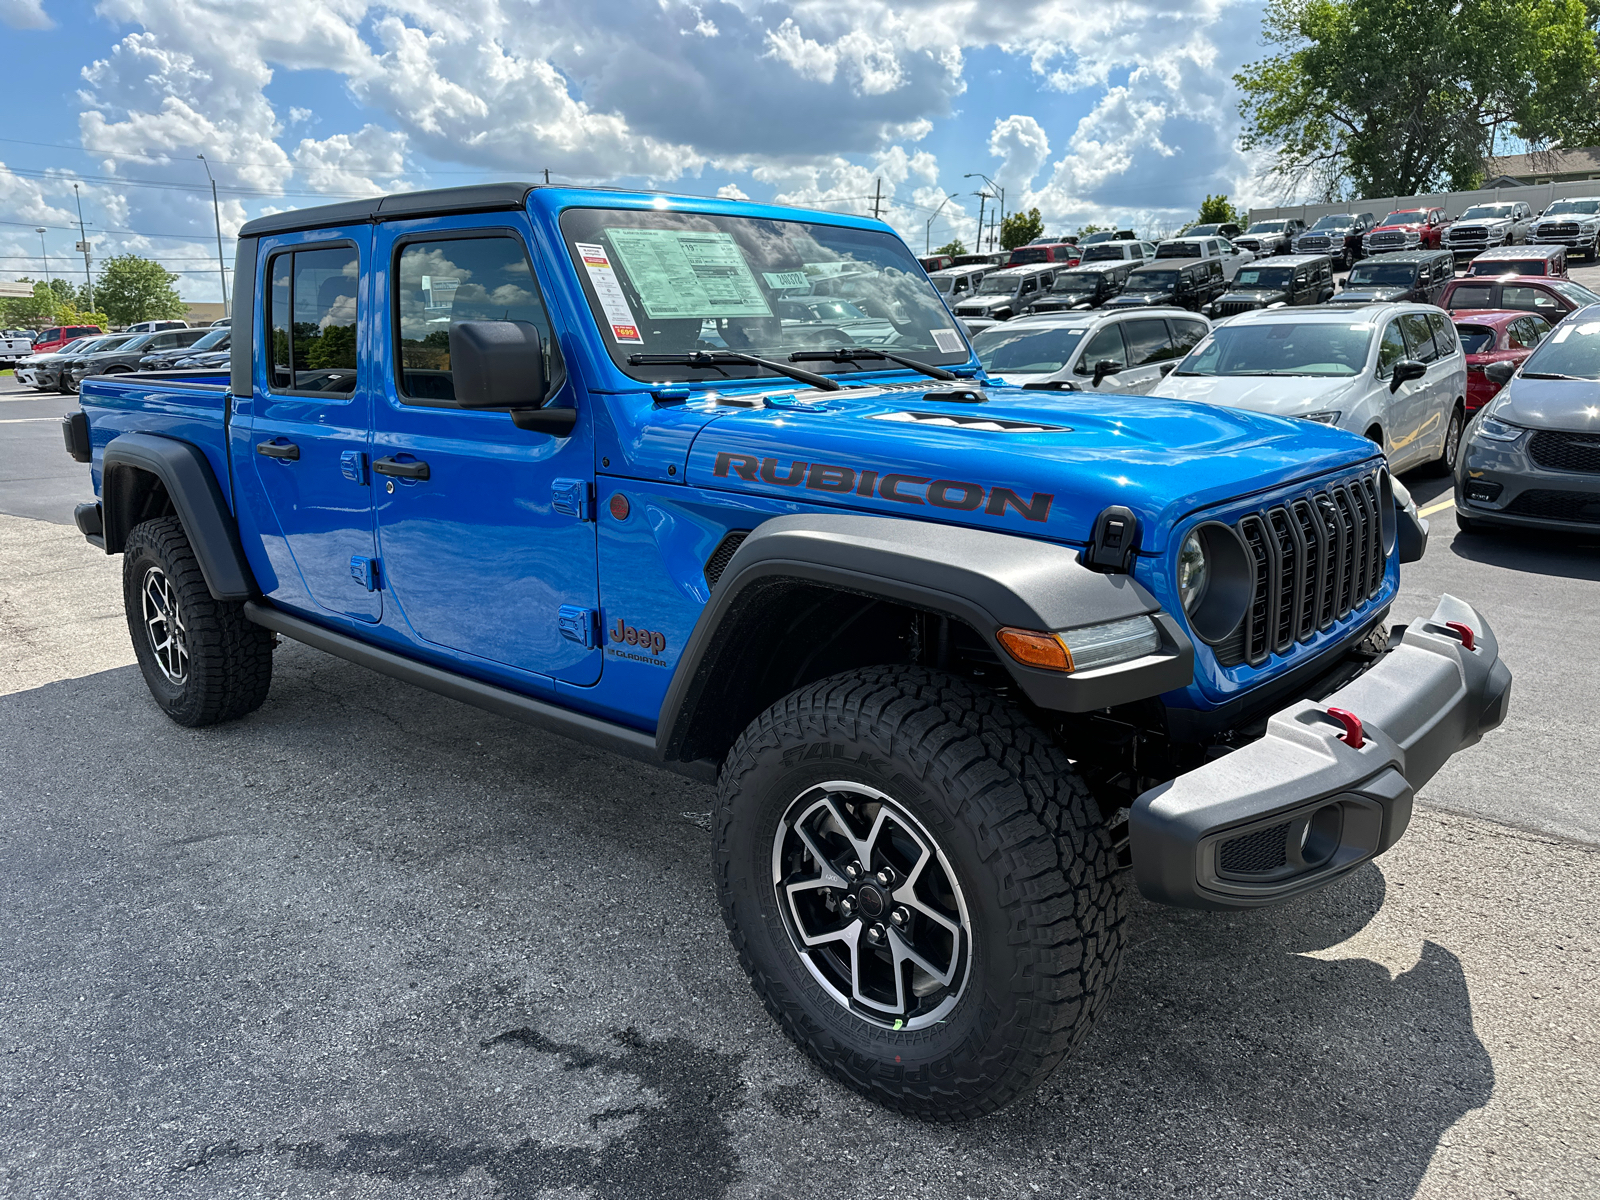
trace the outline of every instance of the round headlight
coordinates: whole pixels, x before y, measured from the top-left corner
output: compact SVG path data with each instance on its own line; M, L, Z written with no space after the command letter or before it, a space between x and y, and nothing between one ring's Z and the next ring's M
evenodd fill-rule
M1185 613L1192 613L1203 597L1208 583L1208 567L1203 543L1200 534L1196 531L1190 533L1184 542L1179 554L1177 572L1180 597Z

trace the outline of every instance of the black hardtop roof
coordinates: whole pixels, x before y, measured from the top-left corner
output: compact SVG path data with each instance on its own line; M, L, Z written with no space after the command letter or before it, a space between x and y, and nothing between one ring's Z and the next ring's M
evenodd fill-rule
M242 226L238 236L246 237L324 227L459 213L517 210L525 206L528 195L540 185L522 182L507 182L408 192L299 209L256 218Z
M1331 261L1331 255L1324 253L1304 253L1270 257L1265 259L1258 259L1240 266L1240 270L1251 270L1269 267L1297 267L1319 262ZM1386 255L1381 257L1391 257Z
M1438 250L1421 250L1390 252L1371 255L1361 260L1356 265L1386 262L1419 263L1445 257L1453 258L1453 251L1446 249Z

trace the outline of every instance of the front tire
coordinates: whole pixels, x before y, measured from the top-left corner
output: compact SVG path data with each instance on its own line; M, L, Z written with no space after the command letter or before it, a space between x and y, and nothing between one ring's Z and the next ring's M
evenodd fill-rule
M820 680L782 699L745 729L720 776L714 871L725 923L754 989L787 1033L831 1076L872 1099L923 1119L957 1122L995 1111L1044 1079L1085 1038L1109 997L1122 954L1123 885L1099 809L1062 751L1014 706L958 677L912 667L873 667Z
M241 603L216 600L211 594L178 517L165 517L139 524L129 533L124 550L123 575L126 617L138 662L152 696L168 716L182 726L200 727L235 719L255 710L265 701L271 681L274 634L246 619Z

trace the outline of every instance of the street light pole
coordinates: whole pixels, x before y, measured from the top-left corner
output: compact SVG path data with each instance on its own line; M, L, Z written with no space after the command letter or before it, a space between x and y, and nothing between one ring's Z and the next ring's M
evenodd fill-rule
M93 287L90 260L90 248L84 225L81 204L81 195L78 184L74 182L74 188L78 211L80 226L80 240L79 247L83 253L86 279L86 290L88 311L94 312Z
M44 271L46 275L46 282L48 287L51 281L48 260L48 256L45 238L47 231L46 227L36 227L36 232L41 236L41 249L44 262Z
M997 193L1000 204L1000 213L999 222L1002 226L1005 216L1005 189L1000 187L986 175L981 172L977 173L966 173L963 178L982 178L987 185ZM980 219L980 244L979 248L981 251L982 224ZM994 250L992 235L990 249Z
M221 283L223 312L224 319L230 316L229 299L220 227L220 212L215 181L204 153L196 156L205 166L213 194L213 202L219 264L219 278Z
M946 204L958 194L955 193L948 194L925 224L925 255L931 254L931 226Z

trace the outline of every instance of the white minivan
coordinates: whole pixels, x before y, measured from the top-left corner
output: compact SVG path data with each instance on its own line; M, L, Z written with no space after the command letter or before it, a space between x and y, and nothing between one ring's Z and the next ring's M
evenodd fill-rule
M1170 374L1151 389L1151 395L1199 401L1333 425L1370 438L1382 446L1395 473L1430 464L1441 473L1453 470L1465 415L1466 362L1450 316L1434 306L1411 303L1382 303L1344 309L1283 308L1245 312L1218 325Z

